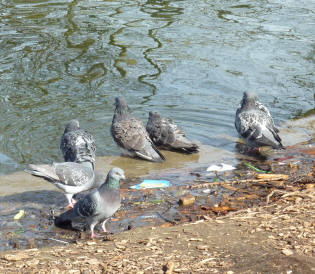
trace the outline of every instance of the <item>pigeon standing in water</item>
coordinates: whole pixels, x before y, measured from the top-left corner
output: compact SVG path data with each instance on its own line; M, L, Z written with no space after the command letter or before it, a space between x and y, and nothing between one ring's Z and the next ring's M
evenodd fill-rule
M150 138L144 126L141 121L137 119L132 115L128 106L125 99L121 97L117 97L115 100L115 111L112 122L111 131L112 136L114 140L120 148L122 148L125 152L131 156L136 156L144 159L150 161L157 162L161 162L165 160L164 156L160 153Z
M60 189L64 191L69 204L68 207L73 207L75 202L72 196L81 192L86 191L99 186L99 182L95 181L95 173L91 167L83 165L78 163L70 162L65 162L63 163L55 163L51 165L37 165L31 164L29 165L30 169L26 170L25 171L35 176L41 177L50 182ZM97 179L100 180L101 176Z
M72 227L72 222L78 220L84 219L89 226L91 231L91 238L98 237L94 232L95 225L102 221L102 228L104 232L106 232L105 223L120 207L121 200L120 199L120 179L125 179L124 171L119 168L112 168L108 174L106 180L99 188L94 190L85 196L76 203L73 209L67 211L55 219L55 225L63 228Z
M239 134L250 148L259 148L262 146L270 146L276 149L284 148L281 142L281 138L278 134L279 130L275 126L273 120L269 111L264 105L259 102L257 96L252 93L244 92L242 100L239 107L236 112L235 123L235 127Z
M96 146L93 136L85 130L81 129L78 120L71 120L67 125L62 136L61 141L60 148L66 162L70 162L83 163L91 166L94 170Z
M172 119L168 118L161 118L157 112L150 112L148 121L146 127L147 132L148 132L150 137L156 145L168 150L175 150L181 152L187 153L189 154L198 152L199 148L196 144L187 139L184 131L174 123Z

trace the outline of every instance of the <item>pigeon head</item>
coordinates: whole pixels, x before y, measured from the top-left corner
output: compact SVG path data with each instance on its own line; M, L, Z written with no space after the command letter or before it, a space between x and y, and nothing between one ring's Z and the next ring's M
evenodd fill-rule
M129 108L127 104L126 99L123 97L116 97L115 99L115 103L116 109L119 108L123 109L128 108Z
M109 177L114 179L118 181L121 179L126 179L125 176L124 172L121 168L115 167L116 168L112 168L109 173Z
M72 120L66 125L65 130L64 132L66 133L72 131L80 129L79 121L74 119L75 120Z
M255 93L245 92L244 92L241 104L243 108L244 107L255 106L257 101L258 101L258 98L256 94Z
M157 121L155 120L160 120L161 119L160 115L156 112L154 112L150 111L149 114L149 119L152 120Z
M124 171L122 169L115 167L110 170L106 178L106 180L104 184L99 188L104 190L108 189L119 189L120 185L120 181L121 179L125 179Z
M115 107L114 121L119 121L124 119L130 117L131 110L130 110L124 97L116 97L115 100Z

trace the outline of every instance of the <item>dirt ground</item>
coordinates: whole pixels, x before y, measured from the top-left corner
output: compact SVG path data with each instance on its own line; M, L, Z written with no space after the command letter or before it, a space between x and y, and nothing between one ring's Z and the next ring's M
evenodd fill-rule
M281 196L277 202L264 206L236 212L214 219L206 217L196 222L172 226L168 223L160 227L151 227L139 228L115 235L108 235L98 239L81 239L75 243L51 248L10 251L0 253L0 273L167 273L302 273L315 273L315 256L314 217L315 196L314 184L308 184L304 190L292 192L276 191L271 194Z

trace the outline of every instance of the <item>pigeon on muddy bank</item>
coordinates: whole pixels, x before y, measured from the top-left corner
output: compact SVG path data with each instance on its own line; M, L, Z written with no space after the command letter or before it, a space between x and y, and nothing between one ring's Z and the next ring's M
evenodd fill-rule
M125 178L124 171L119 168L112 168L108 174L106 179L104 183L98 188L94 190L85 196L77 202L73 208L65 212L55 219L55 225L62 228L67 228L72 227L72 223L78 221L83 220L89 225L91 232L91 238L98 237L94 232L94 228L96 224L102 222L102 230L107 233L105 225L106 221L120 208L121 201L120 196L120 180Z

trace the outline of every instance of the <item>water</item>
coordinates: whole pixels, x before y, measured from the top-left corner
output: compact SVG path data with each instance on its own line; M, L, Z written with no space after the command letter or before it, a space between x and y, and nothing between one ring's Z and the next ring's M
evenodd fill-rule
M59 149L60 137L67 121L72 118L79 119L82 126L92 132L97 140L97 156L119 155L119 151L112 141L109 130L112 119L114 96L125 95L136 116L146 121L149 110L155 110L171 117L186 130L188 136L203 144L220 147L233 152L235 143L218 137L223 135L236 137L234 126L234 113L244 90L254 90L269 108L278 124L300 115L314 108L315 68L314 62L315 44L315 5L314 1L219 1L40 1L1 1L0 43L0 173L4 174L23 169L29 163L62 161Z

